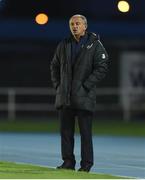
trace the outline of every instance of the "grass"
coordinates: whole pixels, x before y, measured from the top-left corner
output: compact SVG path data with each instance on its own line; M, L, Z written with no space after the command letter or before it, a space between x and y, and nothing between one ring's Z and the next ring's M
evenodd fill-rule
M120 120L108 120L104 121L93 121L93 134L100 135L110 135L133 136L140 136L145 137L145 122L141 121L140 122L134 121L133 122L131 121L127 123ZM37 119L36 121L31 119L30 120L26 119L22 120L23 119L17 119L13 121L9 121L6 119L0 121L0 132L37 132L50 133L54 133L59 132L59 121L55 119L56 120L47 120L41 119L38 121ZM78 132L78 127L76 124L76 132Z
M93 132L94 134L107 135L113 135L117 136L115 135L122 136L136 136L145 137L145 122L130 122L126 123L128 122L118 121L117 120L115 121L99 122L95 122L93 128Z
M68 170L58 170L51 168L37 166L25 164L19 164L11 162L0 162L0 178L3 179L123 179L123 177L115 176L104 174L95 174L91 173L79 172Z

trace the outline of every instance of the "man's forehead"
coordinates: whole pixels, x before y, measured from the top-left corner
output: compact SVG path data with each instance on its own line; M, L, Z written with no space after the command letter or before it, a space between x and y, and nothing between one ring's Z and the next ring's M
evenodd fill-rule
M70 20L70 22L83 22L83 19L80 17L79 17L75 16L77 17L72 17Z

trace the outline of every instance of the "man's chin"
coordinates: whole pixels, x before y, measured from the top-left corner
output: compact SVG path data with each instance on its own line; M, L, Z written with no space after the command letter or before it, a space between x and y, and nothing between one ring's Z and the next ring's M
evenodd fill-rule
M78 32L76 31L73 32L74 35L78 35Z
M73 33L74 36L79 36L79 34L77 33Z

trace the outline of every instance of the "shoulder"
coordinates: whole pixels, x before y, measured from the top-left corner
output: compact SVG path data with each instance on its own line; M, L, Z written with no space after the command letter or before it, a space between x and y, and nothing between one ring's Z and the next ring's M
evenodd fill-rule
M57 48L59 48L63 46L64 42L64 40L60 41L57 45Z
M95 41L100 40L100 35L96 33L92 32L87 32L89 39L94 40Z
M95 33L91 33L91 34L93 38L96 42L97 45L99 46L103 46L103 45L100 39L100 35Z
M61 47L59 48L63 47L65 47L63 46L71 42L72 38L71 37L67 37L65 38L58 43L57 47Z
M62 51L61 50L64 46L65 43L63 39L62 41L59 42L56 47L56 52Z
M100 40L100 35L93 32L92 33L92 37L93 35L96 40Z

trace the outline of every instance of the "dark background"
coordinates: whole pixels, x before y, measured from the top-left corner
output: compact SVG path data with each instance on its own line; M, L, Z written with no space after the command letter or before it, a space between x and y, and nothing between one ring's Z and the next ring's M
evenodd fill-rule
M25 1L15 0L1 0L0 3L0 88L18 88L22 87L33 88L52 88L52 85L50 77L50 63L57 45L60 41L70 34L68 21L71 16L75 14L82 14L86 16L88 20L88 31L90 31L100 35L100 39L109 54L110 64L109 70L106 78L96 87L115 88L120 88L120 57L122 53L127 51L143 53L145 49L145 0L127 0L130 4L130 11L126 13L122 13L118 11L117 6L118 0L79 0L69 1L63 0L59 1L53 0L29 0ZM54 96L42 97L29 95L19 96L19 98L16 94L15 99L16 103L28 103L44 102L54 103ZM120 97L116 94L105 98L104 95L98 97L97 102L103 102L105 105L113 102L118 103ZM44 25L39 25L35 23L35 18L38 13L45 13L48 15L49 19L48 23ZM9 98L4 91L0 96L0 102L5 103L9 102ZM116 114L120 117L122 117L118 111L113 111L112 115ZM1 111L5 105L5 112L7 115L7 105L4 104L1 108ZM20 113L20 105L17 106ZM48 116L48 112L46 112L44 116ZM23 111L23 115L25 115L26 111ZM36 111L31 114L36 115ZM102 108L101 111L101 116L102 115Z

